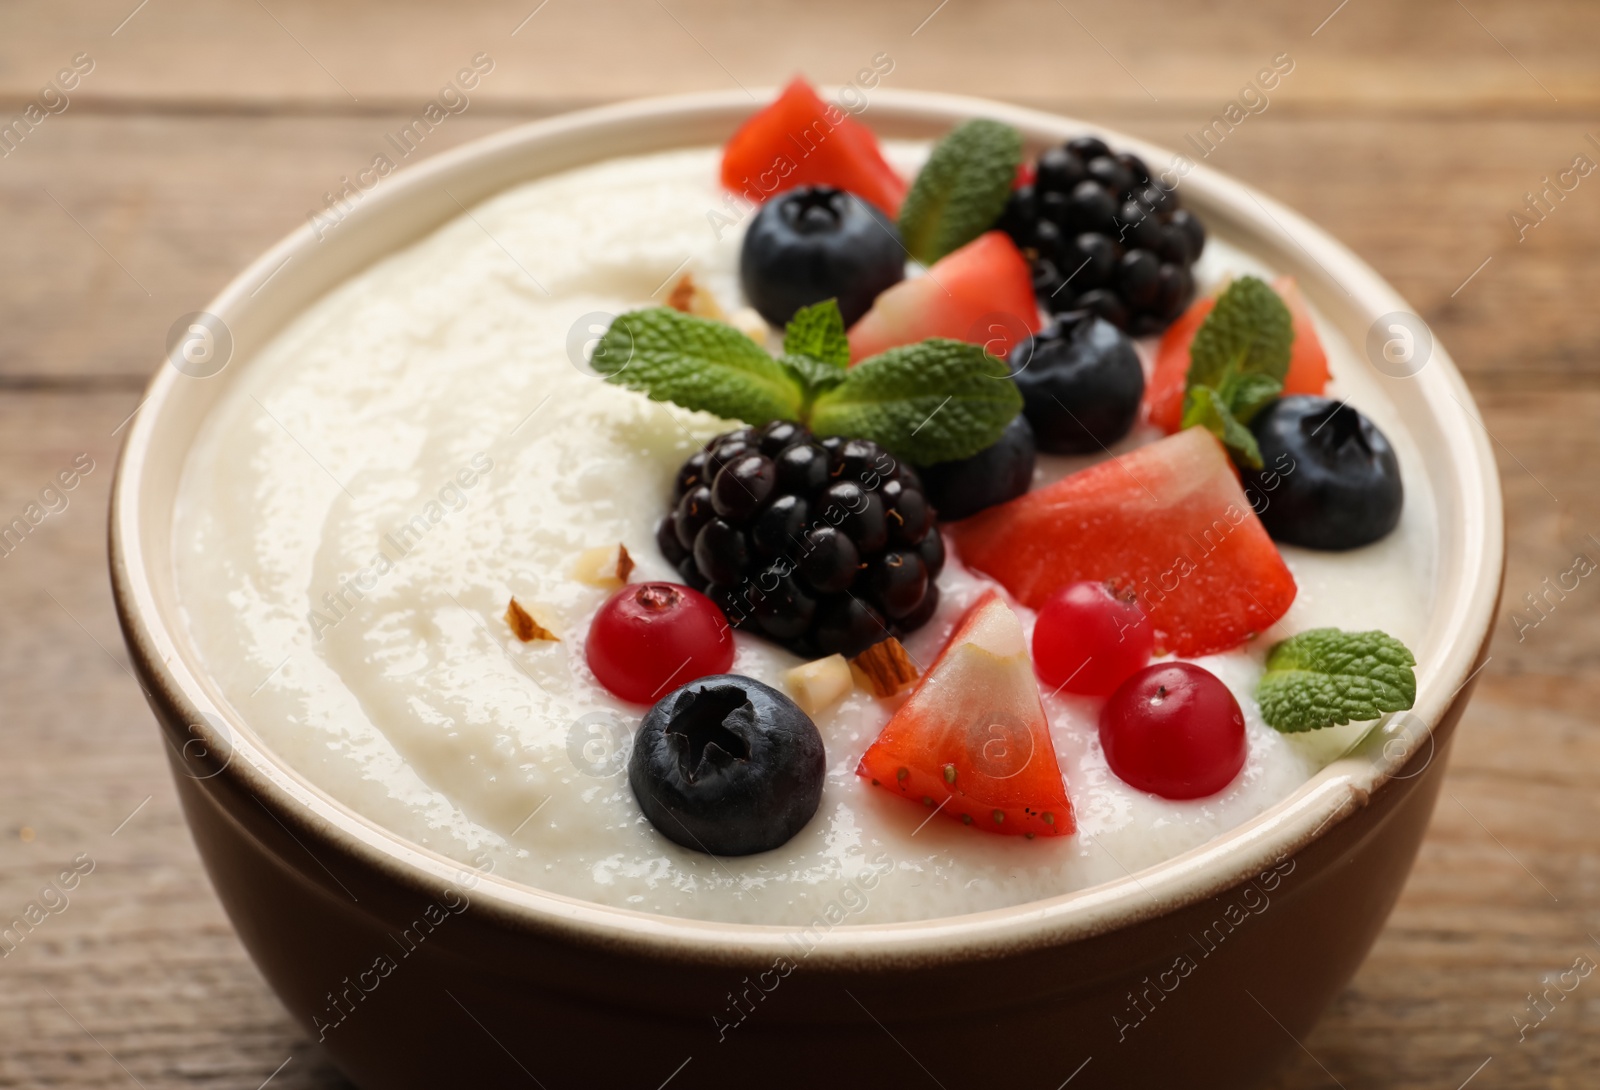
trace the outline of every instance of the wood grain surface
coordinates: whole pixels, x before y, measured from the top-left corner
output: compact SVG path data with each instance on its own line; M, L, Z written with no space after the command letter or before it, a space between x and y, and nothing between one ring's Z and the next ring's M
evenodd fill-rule
M1600 976L1528 1006L1579 957L1600 963L1600 586L1588 580L1521 636L1508 614L1600 532L1600 176L1585 180L1521 240L1509 214L1600 136L1600 7L1587 0L1314 0L1060 0L738 3L734 0L520 0L519 4L284 0L68 0L0 8L0 123L22 112L76 56L94 68L0 163L0 522L7 522L75 463L82 478L57 509L0 562L0 917L22 910L63 868L93 866L55 912L0 962L0 1087L327 1088L345 1085L315 1045L287 1019L241 949L208 886L175 803L155 728L129 671L106 589L103 521L118 438L177 316L198 309L244 263L303 220L341 176L370 162L372 147L479 51L497 61L467 109L430 137L425 154L569 107L667 91L773 85L800 69L821 81L843 82L880 51L895 58L889 85L988 95L1092 118L1172 146L1200 127L1270 58L1288 52L1296 69L1210 161L1307 213L1367 259L1413 303L1468 374L1505 480L1511 558L1492 656L1460 733L1440 805L1411 882L1372 957L1273 1083L1275 1090L1374 1087L1580 1088L1600 1085Z

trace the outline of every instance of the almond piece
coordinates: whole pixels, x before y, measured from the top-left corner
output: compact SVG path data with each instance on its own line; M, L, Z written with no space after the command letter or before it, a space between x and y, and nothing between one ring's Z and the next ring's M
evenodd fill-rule
M559 642L559 637L537 622L517 601L513 595L509 602L504 618L518 639L525 643L537 640Z
M805 663L788 671L784 676L785 685L797 703L808 715L815 716L836 705L853 688L853 679L849 664L841 655L835 655Z
M667 298L667 304L678 311L713 320L726 321L726 315L712 294L697 283L689 272L685 272L675 285Z
M585 550L574 561L573 574L580 582L603 589L617 589L626 583L634 570L635 564L625 546L619 545L600 546Z
M850 660L850 664L863 676L876 696L882 698L893 697L913 685L920 678L920 672L898 639L890 636Z

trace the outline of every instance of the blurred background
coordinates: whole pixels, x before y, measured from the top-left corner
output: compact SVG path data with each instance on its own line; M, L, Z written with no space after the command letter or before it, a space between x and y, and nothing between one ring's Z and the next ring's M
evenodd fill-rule
M1464 370L1498 455L1507 498L1510 562L1491 657L1459 735L1439 808L1408 889L1370 960L1272 1085L1276 1087L1591 1087L1600 1068L1600 977L1576 976L1573 966L1600 964L1600 579L1530 612L1527 600L1585 556L1600 557L1600 173L1600 121L1600 7L1591 0L989 0L766 0L542 0L465 4L355 0L10 0L0 15L0 523L41 511L31 531L0 543L0 918L9 918L72 868L81 878L22 944L0 943L0 1087L343 1087L319 1048L288 1020L239 946L206 881L175 802L161 745L121 645L105 578L105 513L116 450L173 326L277 238L305 222L477 53L495 67L406 163L529 119L624 98L688 90L769 88L802 71L818 83L844 83L880 52L894 62L883 86L981 95L1066 113L1178 149L1235 100L1249 115L1205 160L1299 209L1350 246L1405 294ZM1262 101L1240 91L1283 54L1294 67Z

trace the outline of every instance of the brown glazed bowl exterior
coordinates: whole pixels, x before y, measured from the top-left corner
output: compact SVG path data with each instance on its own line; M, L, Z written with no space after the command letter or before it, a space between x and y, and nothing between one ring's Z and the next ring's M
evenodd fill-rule
M1439 507L1438 590L1427 639L1418 652L1419 700L1263 815L1172 861L1091 889L988 913L899 924L781 928L664 918L573 900L479 873L392 835L315 789L267 750L206 674L182 620L173 579L172 508L184 459L206 411L251 355L302 308L355 272L508 185L605 157L721 142L756 105L737 92L628 103L525 125L384 179L322 241L304 227L261 258L208 306L231 342L232 365L204 378L163 365L129 433L112 497L111 575L125 637L168 746L186 818L222 902L250 953L289 1011L363 1088L458 1086L872 1088L1154 1087L1172 1084L1232 1090L1257 1082L1304 1034L1362 961L1398 896L1432 812L1452 734L1471 689L1495 609L1503 561L1501 500L1491 452L1460 377L1441 346L1383 385L1417 443ZM1295 213L1201 166L1182 177L1183 197L1213 231L1294 276L1326 319L1359 347L1378 320L1410 309L1370 268ZM886 136L927 137L979 114L1017 125L1034 148L1091 130L1082 122L979 100L879 89L867 105L872 126ZM1111 132L1105 136L1165 170L1173 154Z

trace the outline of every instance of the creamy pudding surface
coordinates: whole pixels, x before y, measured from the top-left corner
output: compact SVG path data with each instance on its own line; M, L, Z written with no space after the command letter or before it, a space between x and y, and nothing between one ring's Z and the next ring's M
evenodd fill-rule
M1123 876L1193 848L1279 802L1366 732L1362 724L1292 736L1264 725L1252 696L1266 650L1279 638L1317 626L1383 630L1419 648L1434 595L1437 513L1414 445L1352 347L1321 325L1338 397L1347 398L1385 431L1398 452L1407 494L1400 528L1378 543L1344 554L1281 548L1300 588L1294 606L1272 631L1237 650L1199 660L1231 688L1247 715L1249 756L1243 772L1217 796L1175 803L1132 789L1109 771L1095 731L1098 700L1048 695L1044 703L1080 828L1074 836L1034 840L983 834L871 788L854 769L893 709L861 688L817 720L829 761L822 803L811 824L779 850L720 859L679 848L653 829L632 797L621 752L644 710L615 700L593 680L582 653L588 622L609 591L581 582L573 568L584 550L624 543L638 565L633 579L678 580L653 543L679 464L727 423L603 383L581 365L610 315L661 302L684 270L734 310L742 223L717 233L708 212L725 212L715 148L609 161L509 189L348 281L295 320L239 373L188 458L176 516L177 580L193 641L237 713L287 764L344 805L411 841L499 876L567 896L640 911L721 921L805 925L845 908L849 923L915 920L1020 904ZM905 645L926 666L986 581L951 558L939 613ZM759 638L738 633L734 670L783 689L783 673L801 660ZM1202 292L1229 275L1273 271L1215 238L1194 270ZM502 617L513 594L560 642L519 643ZM1041 457L1038 482L1094 460ZM926 146L890 143L896 165L914 168ZM1116 450L1148 443L1158 433L1138 427Z

